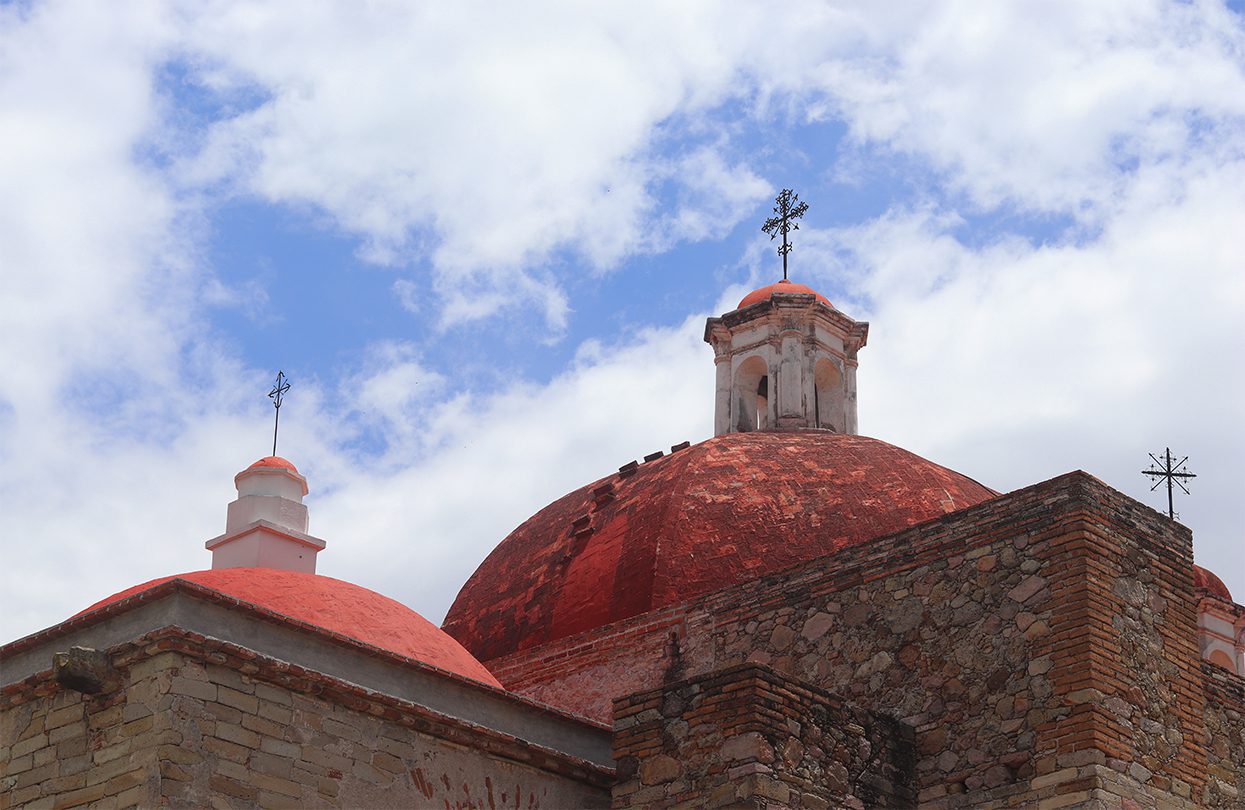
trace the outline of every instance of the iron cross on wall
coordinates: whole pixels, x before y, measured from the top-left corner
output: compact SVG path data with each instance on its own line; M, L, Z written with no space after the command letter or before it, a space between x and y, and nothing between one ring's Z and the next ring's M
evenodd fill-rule
M1171 519L1176 519L1173 507L1173 483L1187 494L1192 494L1181 479L1190 479L1197 476L1187 470L1184 466L1188 456L1173 464L1174 459L1168 447L1161 459L1153 454L1149 454L1153 462L1150 468L1142 471L1143 474L1154 478L1155 482L1151 489L1153 491L1166 481L1168 500L1168 514Z

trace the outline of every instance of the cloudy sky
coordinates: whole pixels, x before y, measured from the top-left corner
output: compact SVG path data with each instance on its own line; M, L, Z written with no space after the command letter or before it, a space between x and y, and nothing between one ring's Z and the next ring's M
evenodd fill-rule
M121 587L211 564L202 542L222 532L233 474L270 450L272 409L266 395L278 368L294 381L283 412L280 448L310 479L311 532L328 540L318 571L385 592L439 622L462 581L508 531L554 497L652 451L712 433L712 352L701 340L704 321L781 274L773 246L759 228L778 189L793 186L810 206L792 255L792 275L872 327L859 372L861 429L1007 491L1081 468L1156 509L1166 503L1139 471L1168 445L1199 475L1176 508L1195 534L1197 558L1245 597L1245 7L1241 2L1121 0L995 3L377 3L77 2L0 3L0 641L48 627Z

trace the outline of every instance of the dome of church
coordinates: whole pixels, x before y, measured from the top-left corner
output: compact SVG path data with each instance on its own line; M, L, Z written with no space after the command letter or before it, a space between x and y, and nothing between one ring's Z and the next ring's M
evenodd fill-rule
M501 687L494 676L456 641L414 611L396 601L357 585L315 574L266 568L236 567L205 570L158 578L122 591L92 605L77 615L83 615L144 592L171 580L182 580L293 620L496 687Z
M885 442L865 437L817 430L728 433L612 475L561 497L517 528L489 555L463 587L448 614L444 629L483 661L689 599L844 549L995 497L997 493L964 476Z
M1218 576L1207 569L1195 564L1193 568L1193 580L1195 588L1206 591L1214 596L1229 602L1233 601L1230 591Z
M833 306L826 297L807 286L784 279L753 291L740 300L737 310L753 304L768 300L776 293L785 294L798 294L813 295L820 301L829 306Z

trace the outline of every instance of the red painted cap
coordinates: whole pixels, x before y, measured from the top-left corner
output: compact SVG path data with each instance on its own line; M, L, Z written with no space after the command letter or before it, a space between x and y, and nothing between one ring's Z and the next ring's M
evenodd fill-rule
M1229 602L1234 601L1227 587L1216 574L1194 563L1193 570L1193 581L1196 588Z
M289 470L296 473L298 472L294 464L285 458L277 456L267 456L258 460L246 469L267 468L280 468Z
M499 688L500 684L493 675L456 641L417 613L398 602L365 588L325 576L273 569L240 567L199 571L156 579L117 593L82 611L81 615L143 592L170 580L179 579L208 588L238 600L408 658Z
M833 306L827 298L806 285L792 282L785 279L753 291L744 297L740 302L737 309L741 309L747 306L763 301L769 300L774 293L787 294L800 294L813 295L820 301L829 306Z
M639 466L631 475L614 475L563 496L518 527L490 554L464 586L449 611L443 628L483 661L692 599L696 596L791 567L990 499L998 494L968 478L885 442L865 437L819 431L728 433Z

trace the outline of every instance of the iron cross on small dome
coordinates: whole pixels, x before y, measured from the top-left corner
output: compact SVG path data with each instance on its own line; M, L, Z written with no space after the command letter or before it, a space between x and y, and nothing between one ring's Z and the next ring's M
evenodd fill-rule
M284 375L283 371L279 371L273 388L268 394L268 398L272 399L275 412L273 446L272 455L276 457L277 451L277 436L279 424L279 414L284 395L291 387L287 377Z
M788 255L792 247L788 241L788 233L792 230L799 230L799 225L795 220L803 217L808 209L807 203L799 201L798 195L793 190L784 188L776 198L773 210L776 215L766 220L762 227L762 231L769 234L772 240L781 234L783 242L778 251L783 260L783 279L788 280Z

